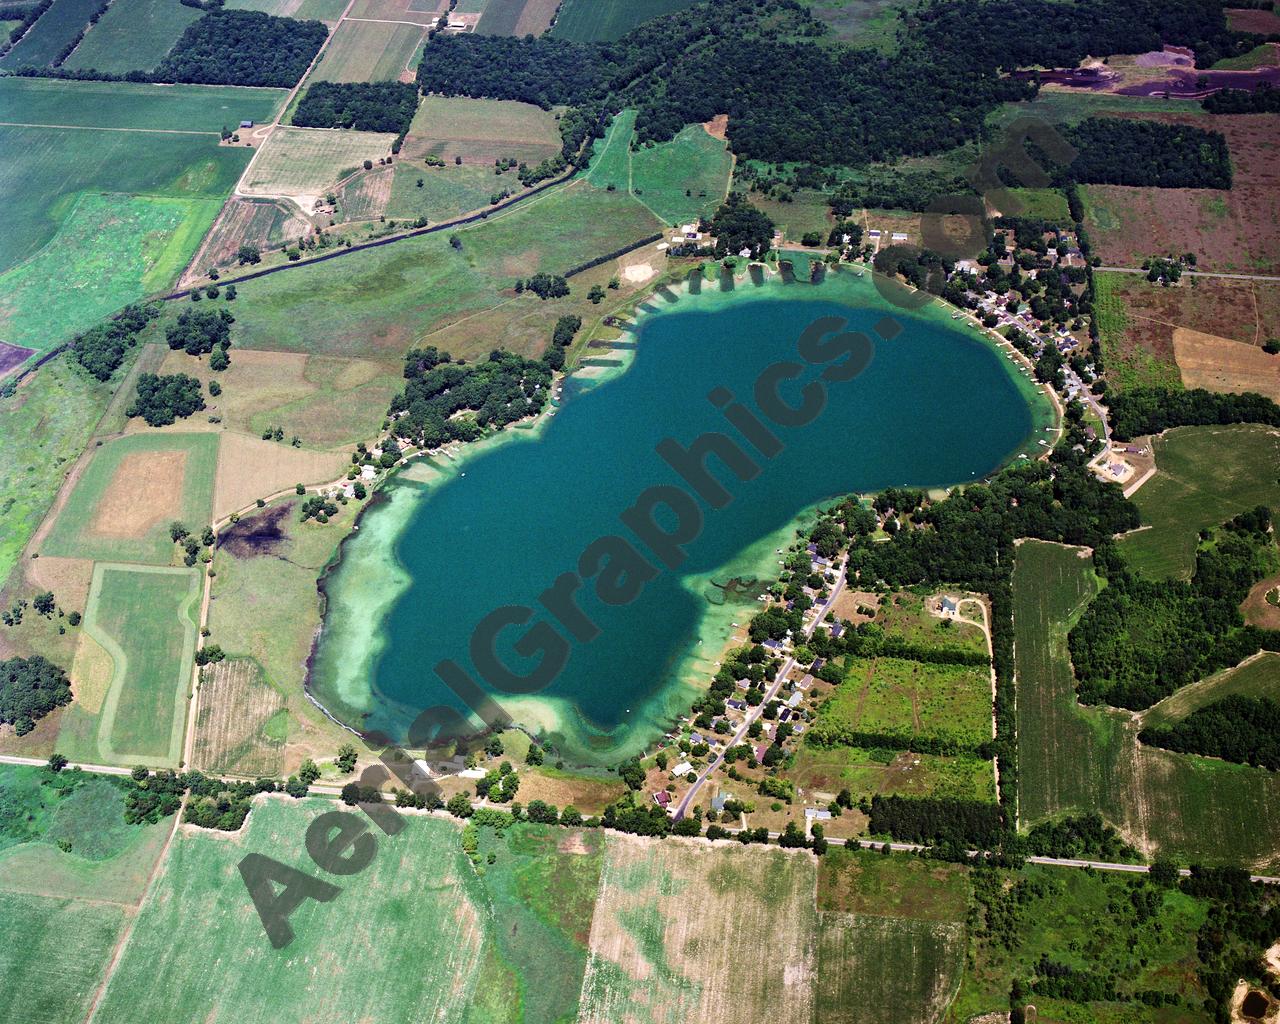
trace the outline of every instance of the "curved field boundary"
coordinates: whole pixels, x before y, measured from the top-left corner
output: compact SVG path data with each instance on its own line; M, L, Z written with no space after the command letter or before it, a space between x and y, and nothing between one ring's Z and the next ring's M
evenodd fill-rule
M94 568L93 580L84 618L84 631L111 656L114 668L109 689L100 714L96 738L98 749L104 760L118 762L127 757L133 762L159 766L176 765L181 757L188 708L183 700L193 660L195 645L194 625L190 615L191 609L200 596L195 574L187 568L146 566L122 563L97 563ZM98 612L106 571L183 575L189 577L191 584L188 595L178 610L178 621L184 632L177 682L179 690L175 697L167 757L162 758L117 751L112 743L111 737L129 667L129 658L116 640L99 625Z

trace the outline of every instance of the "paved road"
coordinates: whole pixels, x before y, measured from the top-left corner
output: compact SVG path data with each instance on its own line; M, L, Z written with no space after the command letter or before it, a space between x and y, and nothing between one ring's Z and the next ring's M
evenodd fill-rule
M1185 276L1232 279L1237 280L1273 282L1280 282L1280 276L1255 275L1230 273L1185 270L1181 273ZM1099 266L1094 270L1112 272L1147 275L1148 270L1140 268L1104 266Z
M794 657L788 657L760 705L749 710L742 724L731 740L724 745L724 749L740 744L750 726L760 715L763 709L777 694L795 664ZM823 620L842 590L845 583L845 573L848 556L846 552L837 571L837 577L829 597L804 633L806 639L811 637L818 624ZM723 749L703 771L682 799L675 811L674 818L677 822L683 818L690 802L708 778L723 762Z

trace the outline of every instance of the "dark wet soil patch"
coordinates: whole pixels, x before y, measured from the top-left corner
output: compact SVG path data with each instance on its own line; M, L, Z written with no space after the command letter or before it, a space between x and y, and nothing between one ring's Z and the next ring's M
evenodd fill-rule
M279 554L287 539L283 524L291 506L281 505L241 520L223 531L218 537L218 548L226 550L237 557L244 558Z

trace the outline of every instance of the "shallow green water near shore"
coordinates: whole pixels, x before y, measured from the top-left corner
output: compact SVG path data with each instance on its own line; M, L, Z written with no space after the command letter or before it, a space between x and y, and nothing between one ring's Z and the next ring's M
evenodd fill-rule
M649 486L669 484L691 489L654 450L664 437L686 446L705 431L725 431L761 466L750 482L717 472L733 499L721 510L702 503L704 525L677 571L663 567L632 603L613 607L600 601L588 579L577 602L601 632L590 642L569 641L567 665L542 692L512 696L487 688L518 722L549 736L570 763L615 762L647 743L687 708L696 686L705 684L726 637L758 608L754 589L725 583L770 576L798 518L833 496L896 485L943 486L984 477L1019 452L1038 453L1037 437L1051 418L1045 402L993 345L934 305L921 314L902 313L879 296L867 278L840 272L821 284L739 281L731 291L705 283L698 294L663 292L649 300L636 327L615 352L590 351L588 362L627 362L601 379L568 379L561 408L533 429L513 430L473 446L456 463L440 457L397 478L365 517L326 583L328 607L312 670L311 691L334 712L355 725L400 736L419 711L435 704L463 706L432 669L447 657L472 672L470 637L480 619L501 606L522 605L535 610L527 625L506 628L496 648L511 670L525 672L538 661L517 655L514 645L533 625L555 621L536 599L563 573L577 571L580 554L597 538L612 534L636 541L619 517ZM773 428L784 449L771 459L753 451L706 396L714 388L726 388L753 409L754 381L772 363L799 360L796 340L815 318L835 315L867 334L888 314L904 328L893 340L878 339L868 368L853 381L826 384L827 406L809 426ZM801 385L827 368L817 364L779 389L786 400L798 405Z

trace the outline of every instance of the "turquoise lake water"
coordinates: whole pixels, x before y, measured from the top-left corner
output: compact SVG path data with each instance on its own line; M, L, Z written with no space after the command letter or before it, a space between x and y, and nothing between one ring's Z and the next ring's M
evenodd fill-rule
M832 496L895 485L944 486L984 477L1019 452L1035 451L1037 430L1027 384L993 345L933 307L920 317L899 312L882 300L867 280L842 272L821 284L741 281L731 292L704 284L699 295L668 292L649 301L623 349L596 355L629 363L594 379L569 377L560 409L533 429L513 430L474 446L455 464L439 457L396 478L364 517L325 584L328 605L309 684L316 697L350 724L398 736L426 706L462 704L432 671L446 657L471 671L470 636L482 617L504 605L524 605L536 610L530 624L505 630L497 649L516 672L535 664L513 650L528 626L553 621L536 599L562 573L576 570L584 547L606 534L635 539L618 517L650 485L686 485L654 450L665 437L686 445L705 431L726 431L762 466L758 476L745 484L727 472L717 474L733 497L723 510L701 503L706 522L679 570L662 569L632 604L607 607L586 583L578 602L601 631L591 642L570 641L568 663L545 691L512 697L487 688L518 722L549 737L571 764L613 763L651 741L687 708L696 686L705 684L728 635L758 608L752 588L723 588L730 579L769 576L797 518ZM827 408L808 427L773 427L785 450L768 460L741 440L706 394L725 387L751 407L755 378L779 360L797 360L797 338L816 317L839 317L868 334L888 313L905 329L891 341L878 340L868 369L852 381L827 384ZM798 402L799 387L826 368L819 364L780 390L789 402Z

